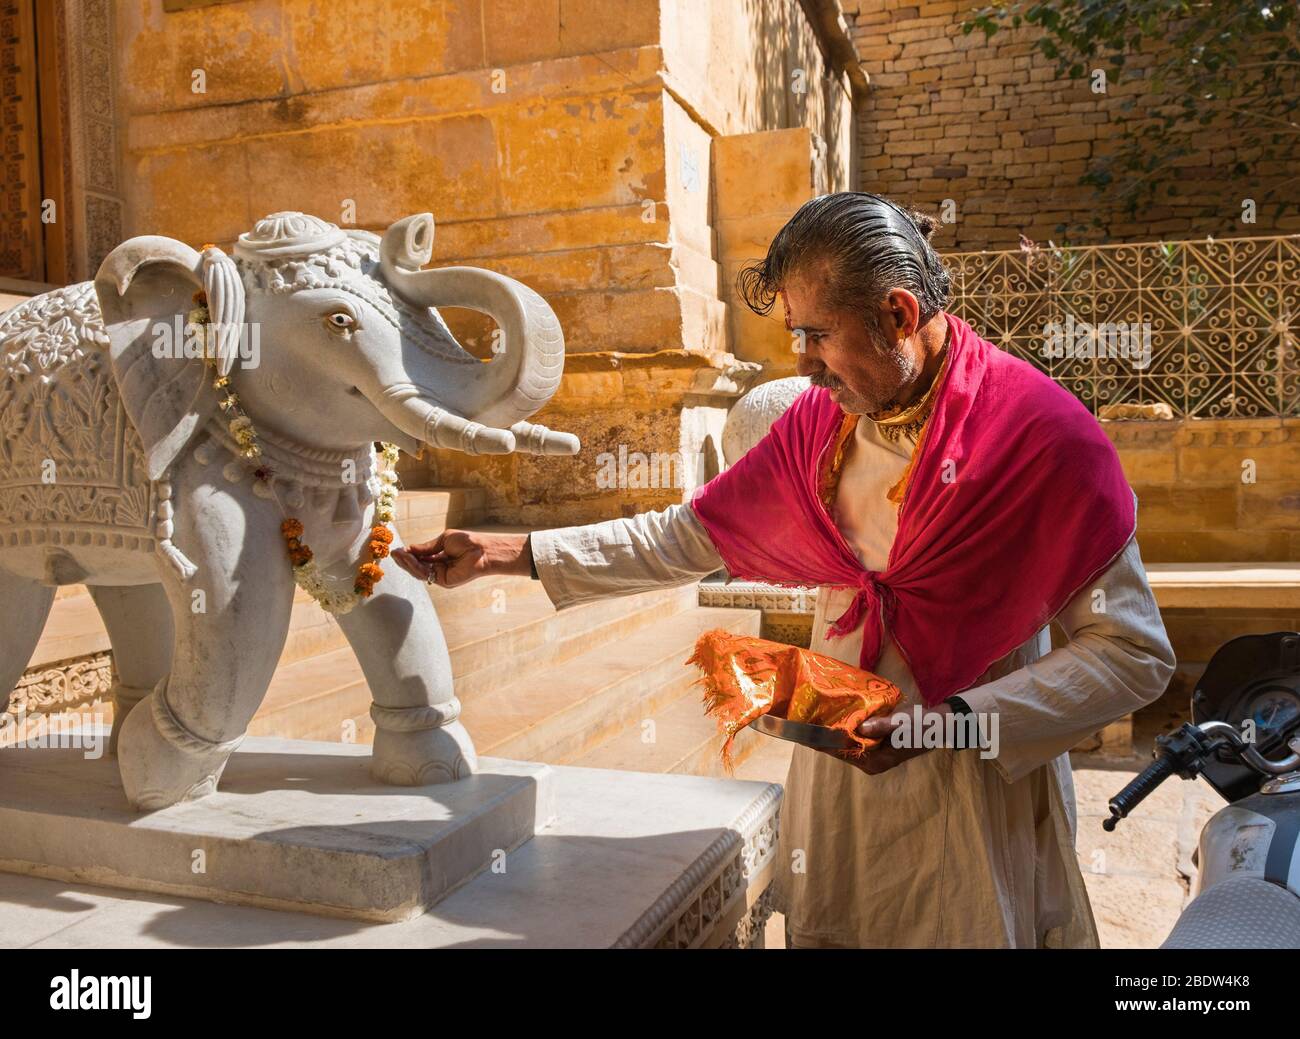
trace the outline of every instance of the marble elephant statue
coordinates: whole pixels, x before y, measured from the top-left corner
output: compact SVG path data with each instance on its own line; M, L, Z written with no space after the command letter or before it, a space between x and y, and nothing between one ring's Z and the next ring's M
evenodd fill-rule
M287 515L300 521L321 583L351 592L384 489L377 440L414 452L427 445L476 453L574 454L578 439L526 421L556 392L564 364L564 341L556 316L539 295L511 278L473 267L422 269L431 257L434 221L428 213L399 220L382 237L292 211L264 217L227 253L158 236L133 237L108 254L92 283L75 284L26 301L0 318L0 709L28 664L59 585L85 582L105 623L115 663L110 751L116 753L126 797L140 811L210 794L264 696L287 636L296 579L281 528ZM369 682L376 728L370 770L384 784L417 785L466 777L477 767L473 743L459 720L447 646L425 586L384 557L372 595L333 610ZM435 308L449 305L485 312L496 321L504 341L487 364L460 347ZM223 412L232 391L258 437L254 453ZM183 347L169 329L192 341L201 327L200 350Z

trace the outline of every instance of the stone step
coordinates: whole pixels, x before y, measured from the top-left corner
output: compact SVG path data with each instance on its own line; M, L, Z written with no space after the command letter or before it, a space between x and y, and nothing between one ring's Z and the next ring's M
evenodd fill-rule
M98 612L83 586L76 586L82 588L82 594L56 598L40 639L28 665L28 669L47 666L56 662L88 656L107 651L109 647L109 641Z
M508 591L502 613L490 605L460 610L440 619L450 652L457 696L464 702L517 680L522 675L555 665L694 607L696 591L693 584L580 605L556 612L538 583L525 578L506 578L516 583ZM342 725L351 718L360 741L368 730L369 689L350 647L344 647L279 667L249 731L253 734L312 739L339 739Z
M452 654L458 696L465 700L513 682L529 669L553 666L595 648L625 638L649 625L696 607L696 586L691 584L587 603L557 612L536 581L529 590L513 592L506 612L498 614L490 610L462 611L441 620Z
M727 773L720 756L723 739L713 718L705 715L697 686L687 690L648 717L628 726L570 764L581 767L657 773L687 773L696 775L726 777ZM733 764L737 767L768 738L746 727L735 738L732 753Z
M460 783L414 788L381 787L367 777L365 748L249 739L236 751L227 770L231 781L200 805L182 804L144 817L127 812L113 759L83 760L74 749L28 754L45 772L39 779L13 773L19 799L32 803L48 790L45 807L63 811L67 826L53 827L50 811L29 813L36 871L54 861L53 850L80 851L79 862L65 856L54 880L8 873L0 881L0 945L25 948L178 947L400 947L413 949L495 947L590 948L661 943L711 947L726 944L767 881L768 849L758 847L753 877L740 877L743 846L759 846L775 825L776 791L762 785L510 763L486 759L482 775ZM424 915L391 926L340 920L337 903L291 914L264 908L268 891L256 878L271 876L290 898L303 895L319 862L304 871L299 850L331 856L327 868L344 882L334 899L382 894L389 886L373 874L407 853L432 829L469 819L481 853L427 859L425 884L439 884L458 862L485 863L483 848L506 851L507 871L484 869ZM513 765L515 774L543 777L529 810L521 807L514 818L548 825L518 847L456 797L468 791L482 804L497 804L497 774ZM242 885L227 884L225 905L193 899L201 884L188 879L192 848L209 847L207 876L219 882L231 873L223 844L257 839L283 851L278 861L241 871ZM149 890L111 890L88 885L129 883L127 866L175 873ZM181 832L218 817L230 831L213 840L174 831L176 849L161 847L156 838L165 826ZM339 840L369 839L356 871L334 854ZM0 853L21 856L15 837L25 836L7 817L0 819ZM110 842L127 862L96 857L95 842ZM269 796L279 802L278 812L258 817L259 801ZM107 833L113 813L125 820L126 833ZM402 800L406 813L394 821L388 806ZM250 759L260 775L249 779L240 759ZM6 808L24 808L5 792ZM553 807L541 798L554 791Z
M306 592L296 588L289 634L280 661L280 666L347 646L346 639L336 620L316 604ZM514 576L491 576L477 579L467 584L448 589L433 585L427 589L441 620L464 610L476 610L493 604L500 607L514 589L537 584L528 579ZM411 504L418 514L397 521L398 530L407 544L431 539L452 525L460 528L493 532L524 532L530 528L485 525L476 522L470 513L453 513L454 524L445 523L439 518L443 513L419 512L419 501ZM442 490L435 492L412 492L404 497L418 498L427 495L435 499L435 505L448 494Z
M265 698L247 729L250 735L343 742L370 742L352 735L362 727L362 719L369 723L368 711L371 701L367 683L350 648L346 647L277 669ZM370 732L370 724L363 727Z
M685 665L697 638L708 629L721 628L739 633L758 634L761 617L756 610L694 608L645 628L629 637L589 651L553 667L523 675L507 685L467 701L462 716L481 753L504 758L562 764L573 761L603 741L682 696L699 677L698 669Z
M481 522L486 516L488 497L485 489L477 487L440 487L434 488L403 489L399 494L394 509L396 525L408 543L431 536L448 527L465 525Z
M280 660L281 666L346 647L346 638L336 619L321 608L301 589L296 589L290 628ZM451 590L431 585L428 590L440 618L447 618L461 611L479 611L505 599L518 584L529 579L510 576L493 576L479 579Z
M1278 561L1274 562L1186 563L1146 563L1146 569L1150 585L1161 608L1292 610L1300 608L1300 562Z
M763 781L785 785L796 744L789 741L763 736L762 740L736 769L733 778L740 780Z

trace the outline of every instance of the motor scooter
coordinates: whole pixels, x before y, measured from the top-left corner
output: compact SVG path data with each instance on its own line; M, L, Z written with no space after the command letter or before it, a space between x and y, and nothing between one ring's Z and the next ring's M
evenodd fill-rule
M1153 762L1108 803L1111 815L1102 825L1110 832L1165 780L1176 774L1186 780L1203 779L1229 803L1204 825L1192 860L1198 867L1193 900L1187 905L1161 949L1220 948L1300 949L1300 633L1292 631L1237 637L1215 652L1191 697L1192 722L1157 738Z

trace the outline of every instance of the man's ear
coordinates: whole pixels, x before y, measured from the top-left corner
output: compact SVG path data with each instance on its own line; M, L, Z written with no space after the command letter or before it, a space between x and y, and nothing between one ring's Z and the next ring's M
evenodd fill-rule
M907 338L916 333L920 326L920 304L914 295L905 289L895 287L886 297L885 306L889 312L888 323L884 327L895 330L899 341Z

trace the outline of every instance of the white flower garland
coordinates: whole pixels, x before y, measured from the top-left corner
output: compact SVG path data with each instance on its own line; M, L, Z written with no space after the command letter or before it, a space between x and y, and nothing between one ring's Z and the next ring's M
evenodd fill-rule
M333 615L347 614L366 597L356 590L338 591L331 588L331 583L312 558L299 565L294 565L293 572L295 582L302 588L327 612ZM398 458L398 447L389 443L383 443L382 456L389 466L378 475L380 486L376 501L375 519L378 524L386 525L394 520L395 514L394 508L398 490L398 479L395 469Z

